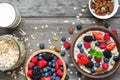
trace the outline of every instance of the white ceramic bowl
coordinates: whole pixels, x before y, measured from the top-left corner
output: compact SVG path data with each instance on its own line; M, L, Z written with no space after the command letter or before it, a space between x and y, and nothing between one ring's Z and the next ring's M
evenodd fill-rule
M94 13L91 8L91 4L92 0L89 0L89 9L93 16L97 17L95 18L104 19L108 19L115 15L116 14L118 10L119 4L118 0L114 0L114 9L112 13L108 15L102 16L100 16Z

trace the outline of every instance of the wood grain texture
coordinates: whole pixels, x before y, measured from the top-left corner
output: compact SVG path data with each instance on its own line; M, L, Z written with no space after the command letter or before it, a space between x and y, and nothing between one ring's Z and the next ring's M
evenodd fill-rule
M52 17L50 16L54 17L52 16L57 17L74 17L78 15L79 13L83 13L83 16L81 17L93 17L89 11L88 7L85 11L86 12L82 12L81 9L82 4L88 4L88 0L3 0L5 1L1 0L0 1L1 2L6 2L10 3L16 7L18 8L21 13L22 17L38 17L36 18L43 17ZM118 12L116 16L115 14L115 17L120 17L120 8ZM76 10L74 10L74 7L76 7ZM120 3L120 0L119 1Z

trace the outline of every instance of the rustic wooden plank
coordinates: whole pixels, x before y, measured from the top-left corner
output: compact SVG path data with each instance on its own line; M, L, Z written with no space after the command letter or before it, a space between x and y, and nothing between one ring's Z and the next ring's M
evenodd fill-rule
M54 17L52 16L57 17L74 17L78 15L80 12L82 15L82 17L93 17L89 11L88 7L85 11L86 12L81 11L81 5L84 4L88 4L88 0L3 0L5 1L1 0L0 1L1 2L8 2L10 3L19 9L20 12L23 17L37 17L35 18L40 17L52 17L50 16ZM116 16L115 14L115 17L120 17L120 8L118 12ZM119 1L120 3L120 0Z
M25 44L26 48L26 56L25 63L26 61L31 54L36 51L39 50L39 46L37 46L41 43L45 43L47 49L48 47L48 50L50 46L54 46L57 45L61 47L63 44L61 42L60 38L63 36L65 36L70 43L74 37L75 37L76 33L72 34L72 35L68 33L68 27L72 25L73 26L74 26L75 28L76 24L81 23L75 18L23 18L21 23L19 27L19 29L21 29L27 33ZM68 72L68 76L69 74L70 78L69 80L78 80L78 78L76 74L76 68L75 70L74 66L70 66L71 62L71 59L69 57L70 51L68 51L70 50L66 51L66 57L65 55L64 60L67 62L65 63L69 63L69 67L70 69L73 73L74 74L70 74L69 70ZM108 21L109 24L110 22L111 28L115 28L118 29L119 34L118 37L120 37L120 23L117 21L120 21L120 19L118 18L114 18L109 20ZM96 19L92 18L82 18L80 19L87 23L84 24L86 25L83 25L83 29L84 28L92 26L95 26L97 23ZM118 69L116 73L114 75L107 79L108 80L119 80L120 78L120 69ZM15 80L9 76L6 75L2 73L0 73L0 80ZM25 80L27 79L23 76L19 74L17 74L17 80ZM59 37L59 40L57 41L53 41L52 39L55 35ZM3 32L0 31L1 33L5 33L3 34L10 32L15 31L13 30L5 30L6 32L3 31ZM85 79L81 79L84 80L90 80L89 78L83 78ZM74 21L75 25L72 24ZM80 31L78 31L75 29L78 33ZM23 67L25 64L24 62ZM47 41L50 40L52 41ZM92 80L94 79L90 79Z

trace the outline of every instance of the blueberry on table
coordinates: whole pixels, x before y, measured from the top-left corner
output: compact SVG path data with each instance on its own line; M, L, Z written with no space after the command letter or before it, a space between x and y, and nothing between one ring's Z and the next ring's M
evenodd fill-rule
M67 75L66 74L65 80L69 80L69 76Z
M39 45L40 49L44 49L45 48L45 44L43 43L42 43Z
M65 55L65 50L62 50L60 53L60 55L64 57Z
M77 30L81 30L82 29L82 25L80 24L79 24L76 26Z
M82 44L80 43L78 43L77 46L80 50L82 46Z
M110 25L106 22L105 21L104 26L105 28L109 28Z
M100 67L100 63L98 62L96 62L95 65L97 68Z
M104 58L104 62L107 63L109 62L109 59L108 58Z
M119 57L118 56L114 56L113 59L116 63L119 59Z
M77 72L77 76L80 77L83 75L79 72Z
M66 37L62 37L61 40L61 41L65 42L63 41L66 41Z

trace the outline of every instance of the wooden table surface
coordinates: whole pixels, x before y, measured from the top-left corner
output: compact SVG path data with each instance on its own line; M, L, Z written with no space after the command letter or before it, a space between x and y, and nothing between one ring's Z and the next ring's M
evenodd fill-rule
M93 17L90 13L88 8L84 10L80 7L84 4L88 4L88 0L0 0L0 2L6 2L10 3L14 6L19 9L20 12L22 17L22 20L19 27L17 27L27 33L24 43L25 41L26 51L26 57L25 61L22 66L24 67L25 64L28 57L34 52L38 50L39 50L39 44L41 43L45 43L46 50L47 48L48 50L50 46L54 46L59 45L57 46L63 47L63 45L61 42L60 38L63 36L65 36L70 43L72 40L79 31L75 30L74 34L72 34L72 35L68 33L68 27L70 26L77 27L75 26L81 22L84 22L83 28L87 27L94 26L98 25L97 20L97 19ZM68 74L70 78L69 80L94 80L83 76L84 77L80 78L76 75L76 71L77 72L71 61L70 54L70 50L68 50L66 51L66 55L64 58L65 62L69 64L69 68L67 74ZM106 20L110 25L111 28L114 28L118 30L118 37L120 37L120 9L119 9L116 15L112 18L108 20ZM23 75L19 73L20 69L19 67L16 71L15 69L16 75L17 73L17 78L15 79L9 75L5 73L0 72L0 80L26 80L26 77ZM109 78L103 80L119 80L120 80L120 67L116 72L116 73L109 77ZM6 34L11 33L15 30L6 30L0 29L1 34ZM57 41L53 41L53 39L51 39L55 36L59 37L59 40ZM77 17L81 17L79 19L75 18ZM11 72L13 72L12 70ZM104 79L100 79L102 80ZM119 1L120 3L120 0Z

